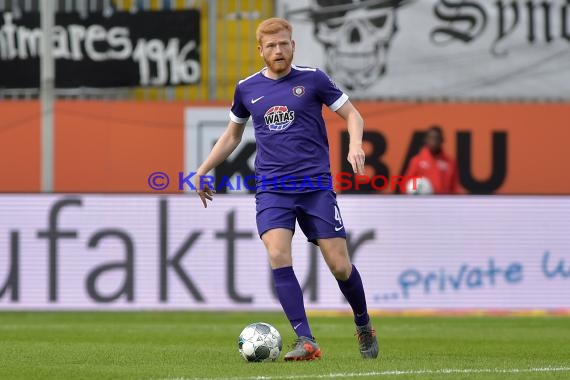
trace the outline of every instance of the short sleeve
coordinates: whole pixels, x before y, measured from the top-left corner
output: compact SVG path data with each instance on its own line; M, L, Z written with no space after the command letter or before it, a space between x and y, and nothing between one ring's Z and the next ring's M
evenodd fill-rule
M317 93L322 103L329 107L333 112L337 111L348 99L348 96L339 89L328 75L322 71L317 69L315 73L315 84L317 91Z
M239 89L239 83L235 88L233 101L232 104L229 116L232 121L238 124L245 124L248 120L250 116L250 113L242 102L242 98Z

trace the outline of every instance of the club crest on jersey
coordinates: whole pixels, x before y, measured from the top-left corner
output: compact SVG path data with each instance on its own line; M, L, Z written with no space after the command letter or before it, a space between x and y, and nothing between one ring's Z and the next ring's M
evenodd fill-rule
M302 86L297 86L293 88L292 91L295 96L300 97L305 94L305 88Z
M293 123L294 119L294 111L290 111L287 106L272 106L265 112L264 119L266 124L271 131L282 131L286 129Z

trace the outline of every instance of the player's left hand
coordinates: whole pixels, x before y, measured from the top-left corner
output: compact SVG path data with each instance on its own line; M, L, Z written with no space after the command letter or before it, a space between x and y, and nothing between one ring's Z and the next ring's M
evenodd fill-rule
M215 193L215 190L209 187L210 186L206 183L202 183L201 179L201 175L198 175L195 181L196 192L200 198L202 202L204 207L207 208L207 200L212 201Z
M206 200L212 201L215 190L211 189L207 184L203 184L203 189L200 189L196 190L196 191L200 198L205 208L207 208L207 202Z
M347 158L353 169L354 173L359 174L365 174L364 166L365 160L365 154L362 148L362 144L350 144L349 148L349 152Z

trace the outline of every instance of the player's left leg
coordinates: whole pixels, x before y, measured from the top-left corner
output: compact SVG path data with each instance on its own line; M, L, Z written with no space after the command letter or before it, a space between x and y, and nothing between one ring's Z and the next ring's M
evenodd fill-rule
M327 238L323 239L316 239L325 260L329 268L335 277L341 291L349 303L353 311L360 351L363 358L376 358L378 355L378 345L376 333L372 326L367 309L366 299L363 284L359 273L356 267L350 261L345 238Z
M371 324L367 309L366 299L362 282L359 272L350 260L346 242L346 233L336 200L336 194L332 191L316 191L303 196L296 206L297 219L301 228L309 240L318 245L329 268L337 280L338 286L353 310L361 354L365 358L376 358L378 354L378 346L376 333Z

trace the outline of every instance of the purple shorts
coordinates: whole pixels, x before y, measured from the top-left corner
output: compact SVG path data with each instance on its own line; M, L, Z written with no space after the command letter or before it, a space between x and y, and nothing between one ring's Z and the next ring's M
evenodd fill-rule
M316 239L337 237L346 238L346 233L336 199L336 193L331 190L320 190L311 192L297 193L281 193L263 192L256 194L256 217L258 232L260 237L268 230L276 228L286 228L295 232L295 222L297 221L301 229L309 241L317 245Z

